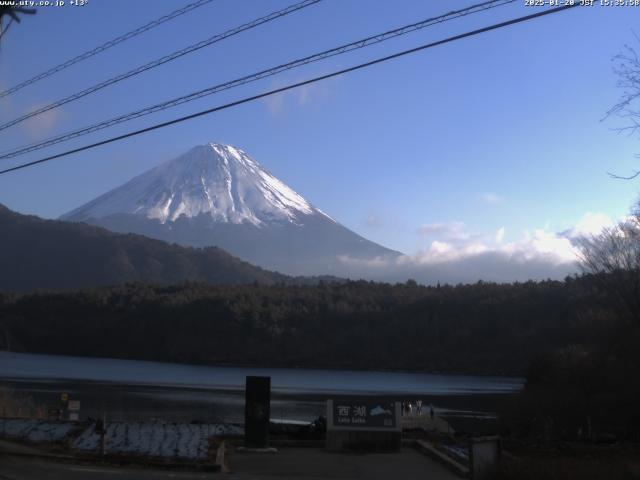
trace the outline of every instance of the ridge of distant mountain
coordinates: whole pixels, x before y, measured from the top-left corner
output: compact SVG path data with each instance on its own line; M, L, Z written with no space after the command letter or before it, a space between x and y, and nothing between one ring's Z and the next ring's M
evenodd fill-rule
M63 220L91 223L121 233L132 232L182 245L200 247L217 246L253 264L292 275L349 275L349 259L366 260L396 257L400 254L368 240L346 228L278 179L240 149L227 145L211 143L194 147L182 156L163 163L62 216Z

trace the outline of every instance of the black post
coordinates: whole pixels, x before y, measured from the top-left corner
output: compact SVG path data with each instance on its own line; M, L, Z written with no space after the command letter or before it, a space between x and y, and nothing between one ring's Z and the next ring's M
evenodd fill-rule
M245 446L249 448L264 448L268 446L269 440L270 404L270 377L248 376L246 378L245 403Z

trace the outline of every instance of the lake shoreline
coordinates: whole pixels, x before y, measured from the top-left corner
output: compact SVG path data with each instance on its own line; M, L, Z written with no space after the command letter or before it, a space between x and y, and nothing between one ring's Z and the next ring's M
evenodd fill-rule
M526 371L519 374L513 374L504 372L474 371L443 370L401 369L368 367L359 365L355 368L333 366L329 364L318 363L313 365L294 365L282 364L277 362L271 363L262 362L258 363L219 362L213 363L193 363L158 359L111 357L79 355L42 352L16 352L0 350L0 356L5 354L32 355L55 357L64 357L84 359L128 361L169 364L196 367L251 369L281 369L306 371L307 370L321 370L341 372L348 371L376 372L381 373L396 373L438 375L511 378L524 378Z
M271 377L272 418L284 420L311 421L326 413L326 400L354 396L415 403L422 400L424 414L428 414L428 405L433 404L437 415L465 418L487 418L495 415L506 398L520 391L523 384L520 378L487 377L384 372L220 367L208 367L148 362L24 354L0 353L0 373L5 391L19 403L41 415L59 409L61 396L81 402L80 418L99 417L106 411L110 418L125 421L154 418L184 422L244 422L244 395L246 376L261 375Z
M99 418L107 411L107 418L120 421L138 421L152 419L174 422L207 422L240 423L244 422L244 389L232 388L223 389L130 384L111 382L79 381L57 381L50 379L20 379L3 381L3 389L23 407L23 412L41 415L60 407L60 395L66 393L70 399L82 401L80 418ZM433 404L436 415L445 418L456 427L482 424L484 429L488 424L494 424L497 411L517 393L452 393L448 394L405 392L364 392L357 394L350 392L290 392L273 389L271 396L271 418L278 421L310 422L322 415L326 415L326 400L358 396L373 397L381 401L398 401L411 402L415 406L417 399L422 401L422 415L429 415L429 405Z

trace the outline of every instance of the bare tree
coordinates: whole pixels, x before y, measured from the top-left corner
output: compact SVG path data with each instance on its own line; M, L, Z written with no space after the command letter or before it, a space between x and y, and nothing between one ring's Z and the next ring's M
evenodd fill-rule
M605 118L616 116L623 118L627 125L614 129L620 133L625 133L629 135L634 135L640 133L640 93L640 58L635 48L629 45L625 45L623 51L612 59L614 64L613 71L618 76L617 87L622 90L622 94L619 100L606 114ZM636 170L631 175L623 176L610 173L608 174L615 178L630 180L640 176L640 170ZM640 37L634 34L640 44ZM636 158L640 159L640 155L636 154Z
M0 41L10 26L14 21L20 23L20 18L18 14L27 14L31 15L36 13L36 9L21 7L23 6L0 6ZM9 19L5 26L3 22L4 17L9 17Z
M635 206L630 217L611 228L607 228L597 235L582 238L580 242L581 266L583 272L592 274L598 282L613 298L619 314L632 320L640 327L640 200ZM627 124L617 129L618 133L625 133L629 135L640 135L640 56L633 46L625 45L622 51L612 59L614 65L613 69L618 78L617 86L622 92L620 99L606 114L605 118L616 116L623 118ZM623 176L608 173L615 178L630 180L640 176L640 170L636 170L631 175ZM634 33L636 39L640 44L640 37ZM640 154L635 156L640 160Z
M580 243L581 265L583 272L592 274L602 288L606 290L615 302L616 309L621 316L632 320L640 327L640 202L634 213L626 220L619 222L616 226L603 230L600 234L582 238Z

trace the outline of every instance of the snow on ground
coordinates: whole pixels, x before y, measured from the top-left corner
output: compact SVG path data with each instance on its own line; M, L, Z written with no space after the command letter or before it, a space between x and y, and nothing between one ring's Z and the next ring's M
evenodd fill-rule
M110 454L122 454L179 459L199 460L208 458L209 438L219 436L244 436L244 430L241 426L226 424L196 424L153 422L114 422L108 423L105 437L106 441L106 452ZM100 449L100 435L95 432L95 424L81 424L70 422L61 422L30 419L0 419L0 438L14 439L34 443L60 443L69 440L74 432L82 431L71 443L72 450L88 453L98 453Z
M11 438L29 441L35 443L55 443L64 441L67 437L78 426L70 422L64 422L46 421L31 419L6 419L0 418L0 438Z
M107 425L106 438L106 452L112 454L125 454L167 458L188 459L207 459L209 444L209 438L217 436L240 436L244 434L243 428L235 425L213 424L185 424L154 422L115 422ZM75 450L97 452L100 448L100 437L91 425L73 443L71 447Z

